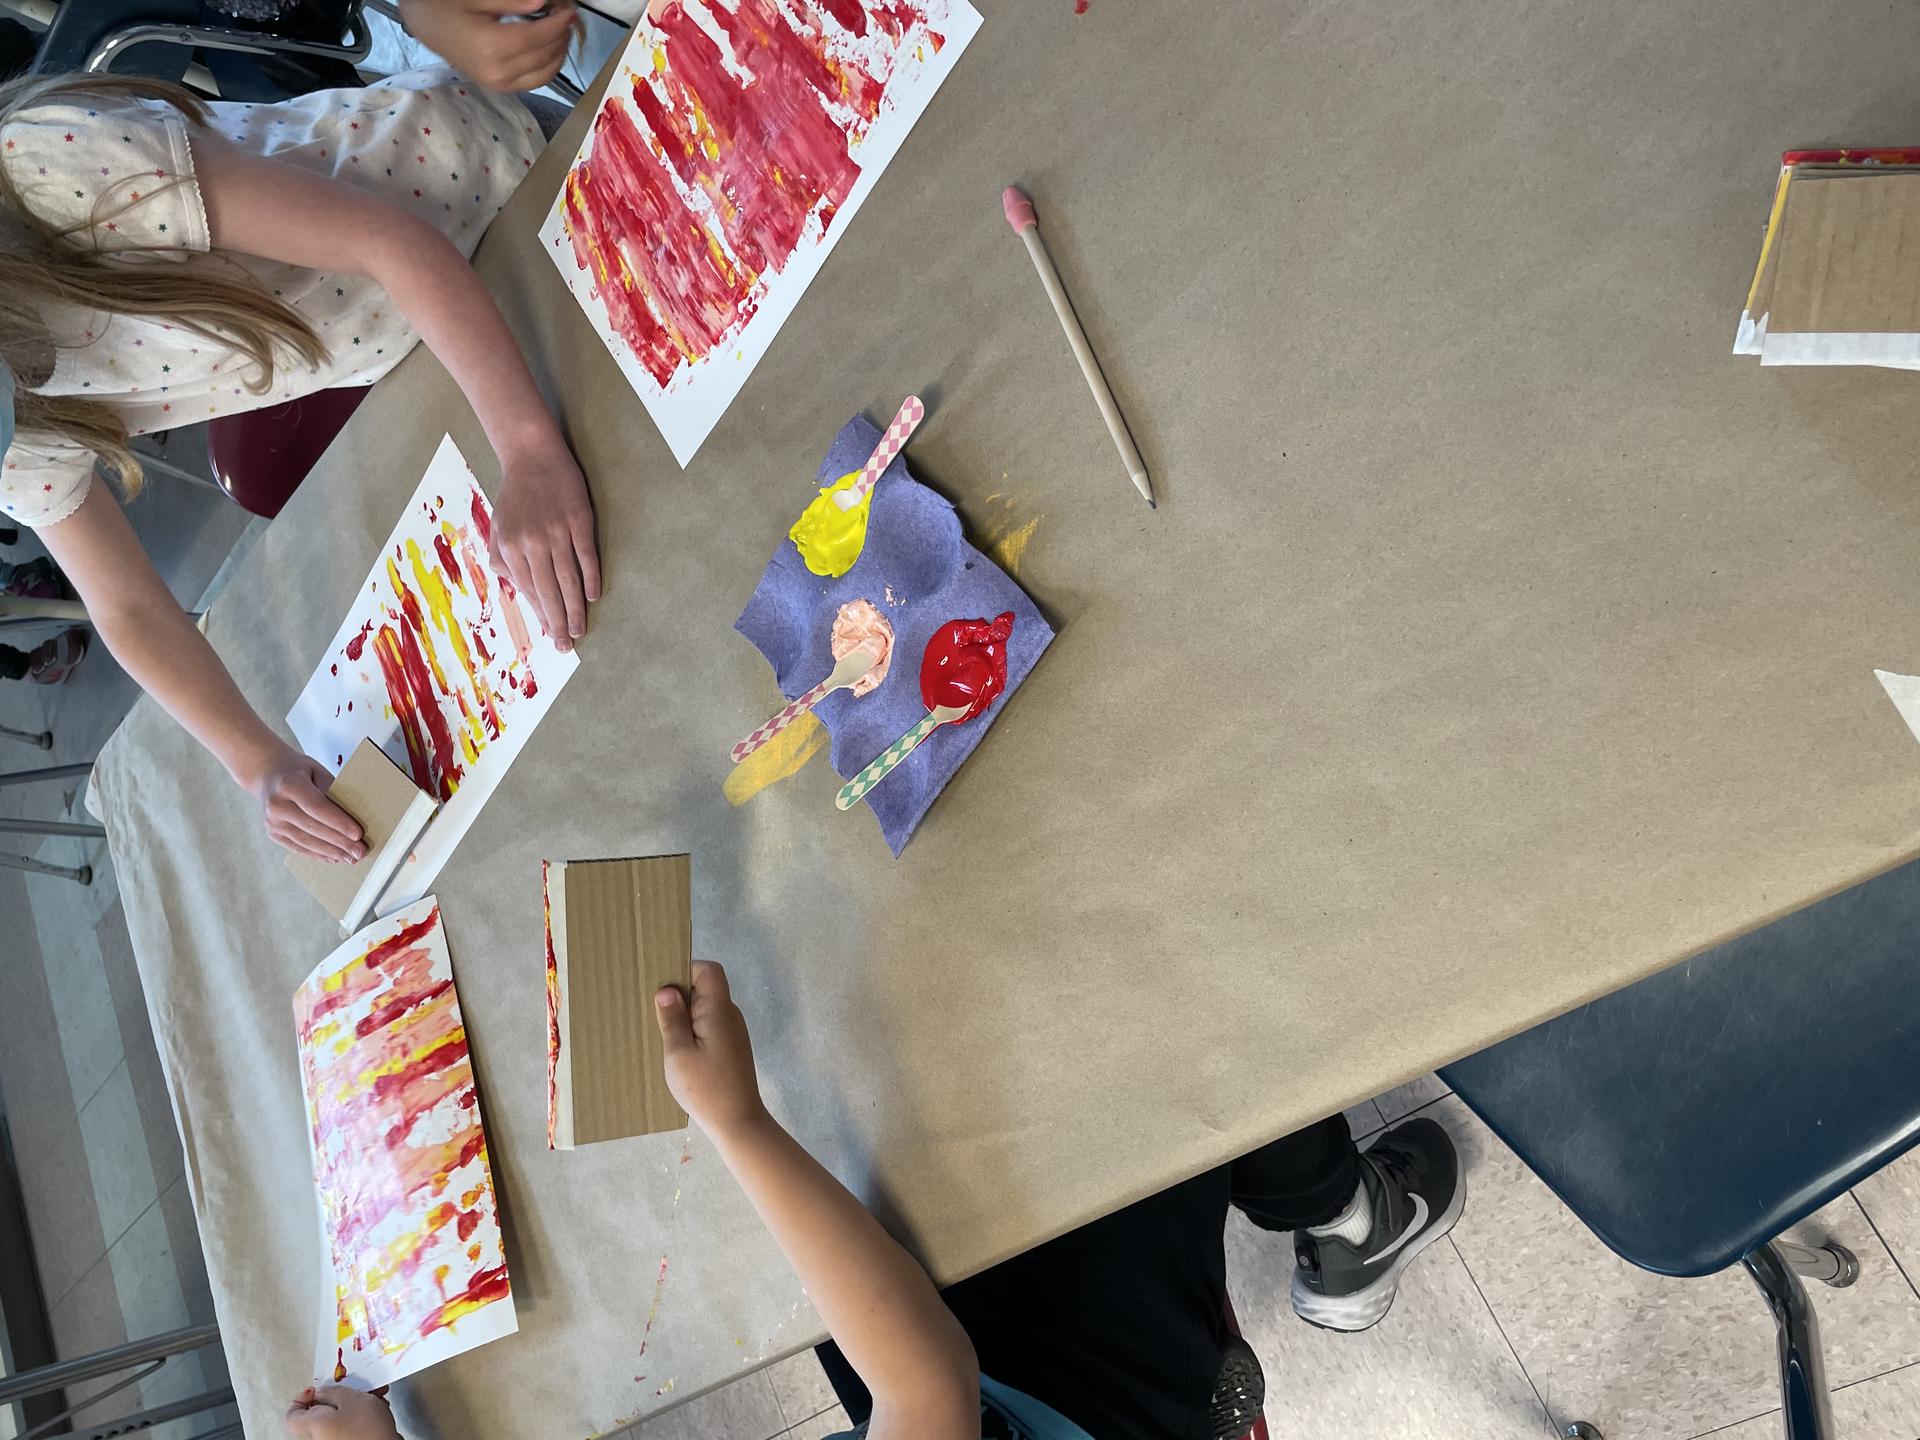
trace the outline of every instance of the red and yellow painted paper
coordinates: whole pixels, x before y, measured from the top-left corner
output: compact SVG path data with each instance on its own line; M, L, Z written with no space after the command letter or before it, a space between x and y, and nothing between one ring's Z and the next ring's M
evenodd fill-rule
M437 901L428 897L361 932L322 963L295 994L294 1013L332 1294L322 1304L328 1318L317 1348L316 1379L380 1386L517 1329L473 1068Z

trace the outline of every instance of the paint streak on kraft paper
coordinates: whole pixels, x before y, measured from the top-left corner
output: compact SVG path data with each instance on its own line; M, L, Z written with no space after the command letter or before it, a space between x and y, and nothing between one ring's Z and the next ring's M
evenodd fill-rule
M723 793L731 805L741 806L768 787L796 773L827 747L830 737L823 723L811 711L803 715L732 769L723 787Z

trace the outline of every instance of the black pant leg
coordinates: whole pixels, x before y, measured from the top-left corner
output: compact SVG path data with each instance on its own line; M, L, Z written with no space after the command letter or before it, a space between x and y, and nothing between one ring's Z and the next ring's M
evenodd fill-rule
M1211 1440L1207 1409L1223 1363L1225 1280L1223 1228L1230 1187L1224 1166L1082 1227L942 1292L975 1346L982 1373L1045 1402L1101 1440ZM831 1382L856 1424L871 1414L871 1397L831 1341L818 1352Z
M1223 1227L1229 1200L1263 1228L1288 1230L1331 1220L1347 1205L1359 1184L1358 1155L1343 1115L1336 1116L1083 1227L942 1292L975 1345L982 1373L1042 1400L1102 1440L1211 1440L1207 1410L1223 1363L1226 1286ZM829 1342L817 1351L835 1392L857 1425L871 1416L871 1397L837 1347Z
M30 669L30 657L28 653L0 643L0 679L11 680L18 680L26 677Z
M1338 1114L1251 1152L1230 1164L1232 1202L1257 1226L1271 1231L1288 1231L1326 1223L1338 1217L1356 1193L1360 1181L1358 1152L1344 1114Z

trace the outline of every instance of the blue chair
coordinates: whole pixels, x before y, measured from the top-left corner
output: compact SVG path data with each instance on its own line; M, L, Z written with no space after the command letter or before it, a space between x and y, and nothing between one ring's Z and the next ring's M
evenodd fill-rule
M1790 1440L1832 1440L1835 1435L1814 1308L1800 1275L1838 1288L1858 1278L1857 1259L1837 1244L1813 1250L1778 1238L1786 1230L1920 1142L1920 865L1911 863L1444 1069L1440 1074L1501 1139L1614 1251L1636 1265L1667 1276L1698 1277L1741 1263L1757 1284L1776 1321L1786 1434ZM1565 1435L1602 1440L1595 1427L1578 1422Z

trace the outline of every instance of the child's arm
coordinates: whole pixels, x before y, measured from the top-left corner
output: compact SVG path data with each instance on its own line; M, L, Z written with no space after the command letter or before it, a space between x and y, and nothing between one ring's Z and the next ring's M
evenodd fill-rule
M337 1385L303 1391L288 1408L284 1420L287 1433L303 1440L399 1440L399 1433L384 1394L370 1394Z
M90 619L103 641L134 680L220 761L233 778L260 800L269 836L287 848L325 860L358 860L365 852L358 825L323 794L330 777L324 768L284 743L248 705L217 655L162 582L109 488L96 482L74 514L38 532L51 555L84 597Z
M731 999L721 966L696 963L691 1006L675 987L656 996L657 1016L665 1040L667 1077L674 1096L709 1136L786 1256L834 1338L875 1398L869 1440L979 1440L978 1364L970 1341L920 1265L895 1242L861 1204L770 1117L760 1098L746 1023Z
M583 478L492 298L454 245L432 225L353 185L246 152L210 132L196 129L192 140L213 246L317 270L346 270L377 281L460 385L501 461L504 483L495 514L493 563L533 602L544 628L562 651L586 631L586 603L599 598L600 582L592 509Z

